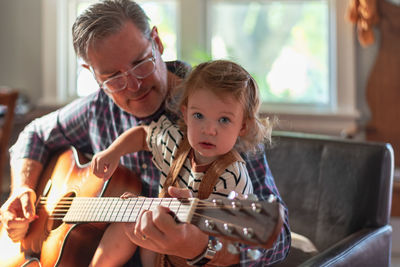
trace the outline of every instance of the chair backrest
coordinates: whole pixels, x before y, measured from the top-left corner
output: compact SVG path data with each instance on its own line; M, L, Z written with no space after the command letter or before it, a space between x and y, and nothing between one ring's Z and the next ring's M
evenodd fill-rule
M305 134L277 133L273 137L273 145L266 150L267 158L278 188L282 197L289 209L289 218L292 231L306 236L315 244L318 249L324 249L356 231L368 227L376 227L388 224L390 212L394 161L393 151L390 144L380 143L363 142Z
M2 178L4 170L5 165L8 158L7 156L9 144L10 137L12 129L13 124L14 114L16 103L18 96L18 91L5 91L7 92L0 91L0 103L1 111L2 116L0 116L0 191L1 193Z

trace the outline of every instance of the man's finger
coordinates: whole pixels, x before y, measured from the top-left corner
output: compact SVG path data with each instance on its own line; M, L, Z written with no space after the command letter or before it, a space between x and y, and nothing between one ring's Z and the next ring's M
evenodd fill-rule
M14 220L6 222L3 226L7 231L8 236L15 242L23 239L27 232L29 227L29 220L24 218L15 218Z
M130 192L124 192L120 197L120 198L125 199L136 197L138 196Z
M193 197L192 193L189 189L185 188L179 188L171 186L168 189L168 193L169 193L171 197L178 198L189 198Z
M9 229L8 233L9 237L13 240L21 240L25 235L29 227L29 223L25 223L23 224L19 224L15 225L12 229Z
M35 200L34 193L29 191L21 195L20 199L21 205L25 218L32 220L35 218L35 211L34 204Z
M178 225L175 220L171 210L167 207L159 206L153 212L152 216L152 220L157 229L162 233L168 233L174 235L178 235L180 230L178 229L180 229Z

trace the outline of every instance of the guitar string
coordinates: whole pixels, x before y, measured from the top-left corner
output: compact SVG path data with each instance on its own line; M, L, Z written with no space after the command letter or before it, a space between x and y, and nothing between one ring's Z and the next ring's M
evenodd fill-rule
M66 197L58 201L53 210L53 214L50 216L59 219L60 217L62 220L67 213L72 204L74 197ZM233 210L237 210L238 207L233 207L230 205L216 205L207 201L199 200L199 202L195 209L218 209ZM173 199L175 201L172 206L168 206L172 209L177 208L179 209L182 203L177 199L168 198L168 199L164 199L164 202L168 202L169 199L171 205ZM38 209L39 210L47 204L47 197L41 197ZM244 210L248 209L249 211L254 209L251 207L240 207L240 209ZM109 200L111 199L114 200L121 200L121 198L110 197L112 198L104 198ZM94 197L88 197L83 200L98 199ZM134 198L136 201L135 206L139 199L147 199L145 198ZM86 201L83 205L88 203ZM58 204L62 202L62 205ZM180 212L186 212L185 210ZM201 215L205 218L206 216ZM107 204L106 202L102 204ZM159 204L161 204L161 200ZM117 214L120 215L120 213Z
M234 209L232 210L239 209L254 209L251 207L234 207L231 205L214 205L211 203L198 203L196 207L203 208L212 208L219 209L223 208L226 209ZM58 202L55 206L63 208L64 207L68 208L72 206L72 202ZM47 201L41 201L39 204L40 207L43 206L47 205ZM176 203L172 203L173 207L180 206L183 204L179 202ZM107 202L105 202L101 204L107 204ZM81 203L82 205L88 203ZM122 204L121 202L117 204ZM101 203L101 201L97 202L100 203ZM165 206L163 205L161 204L161 206ZM159 206L160 204L156 205ZM93 203L96 204L98 203Z
M207 210L215 209L216 210L222 209L227 210L237 210L237 208L234 208L228 205L229 206L222 206L218 207L206 205L202 206L201 205L197 205L196 208L198 210L206 209ZM62 215L66 215L71 205L64 205L62 206L58 205L57 204L53 210L52 208L53 212L56 212ZM240 210L247 210L251 211L255 210L249 207L244 207L246 208L240 208ZM45 205L45 204L42 204L36 209L41 210ZM171 209L177 208L181 207L178 205L174 205L176 206L170 206ZM111 209L114 206L110 206ZM136 208L134 207L133 207L134 209ZM87 211L82 211L85 212Z
M223 208L238 209L238 208L243 209L254 209L251 207L232 207L232 205L228 205L224 204L223 205L211 203L212 202L201 200L200 199L196 207L208 207L206 208L214 207L217 209ZM143 199L146 201L146 199L151 200L158 199L160 198L134 198L124 199L116 197L106 197L102 198L90 197L86 197L82 198L78 198L78 200L86 201L87 202L82 204L85 204L92 199L95 200L104 199L104 202L111 200L125 201L126 200L136 200L136 202ZM57 202L57 206L68 207L70 207L72 203L75 198L71 197L64 197L66 198L62 198L58 201ZM181 205L186 203L179 200L181 199L173 198L164 198L160 203L161 205L161 202L166 202L170 201L168 204L171 204L171 199L172 200L174 205ZM40 204L42 205L46 205L47 203L47 197L41 197L40 200ZM186 202L189 204L190 200ZM101 200L97 202L102 202Z
M193 212L193 217L201 218L205 219L209 219L214 221L214 223L225 223L225 221L224 220L208 216L195 212ZM49 216L50 219L58 220L62 220L64 217L66 213L66 212L64 213L56 213L57 216ZM228 224L232 227L237 228L242 228L242 226L238 224L232 223ZM213 205L206 201L201 201L200 199L200 202L204 202L208 206ZM107 220L104 222L112 222L112 220ZM66 211L64 210L68 211L68 209L63 209L62 212ZM185 211L180 211L180 213L185 213ZM69 207L71 206L67 206L65 207ZM176 215L179 215L179 211L178 214Z
M56 208L52 209L53 213L59 215L64 215L64 216L68 213L70 206L64 206L62 207L56 206ZM227 210L237 210L229 206L223 207L212 207L204 206L202 207L196 206L196 209L199 210L209 210L213 209L218 210L222 209ZM243 208L241 210L255 211L253 209L249 208ZM43 207L43 205L42 205L36 210L41 210ZM169 207L172 209L175 208L179 208L179 206L178 206ZM123 214L123 212L117 212L118 215ZM83 213L87 211L85 210L81 212ZM150 210L154 210L152 209L150 208ZM132 208L135 209L135 207Z

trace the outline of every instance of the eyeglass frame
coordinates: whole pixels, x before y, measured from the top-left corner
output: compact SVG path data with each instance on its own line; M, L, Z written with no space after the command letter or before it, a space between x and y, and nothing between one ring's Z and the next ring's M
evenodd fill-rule
M100 83L99 82L99 87L107 92L112 94L125 90L128 84L128 76L131 75L137 79L141 80L149 76L155 72L156 66L156 58L155 51L156 45L153 39L151 40L152 46L152 53L151 57L146 58L141 61L128 70L122 73L108 79ZM143 64L149 62L149 61L153 63L153 70L147 74L143 76L139 76L133 72L132 71L136 69ZM110 81L124 76L125 80L125 84L122 88L115 90L111 90L104 84ZM92 72L95 76L94 72L95 73L93 69L92 68Z

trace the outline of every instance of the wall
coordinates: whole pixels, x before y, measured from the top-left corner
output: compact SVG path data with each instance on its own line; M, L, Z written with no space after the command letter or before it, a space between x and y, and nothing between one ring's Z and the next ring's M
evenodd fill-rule
M357 67L356 71L357 79L357 106L361 114L360 123L361 125L365 125L370 117L370 111L367 104L366 99L366 89L369 75L374 63L375 63L375 58L378 52L379 48L379 37L380 39L379 31L375 29L374 33L376 38L375 42L371 45L367 47L362 47L357 40L356 53L357 60L356 61Z
M42 36L41 31L41 0L0 0L0 85L6 85L21 89L23 93L29 96L33 103L40 98L42 87L42 68L41 49L42 45L41 40Z

